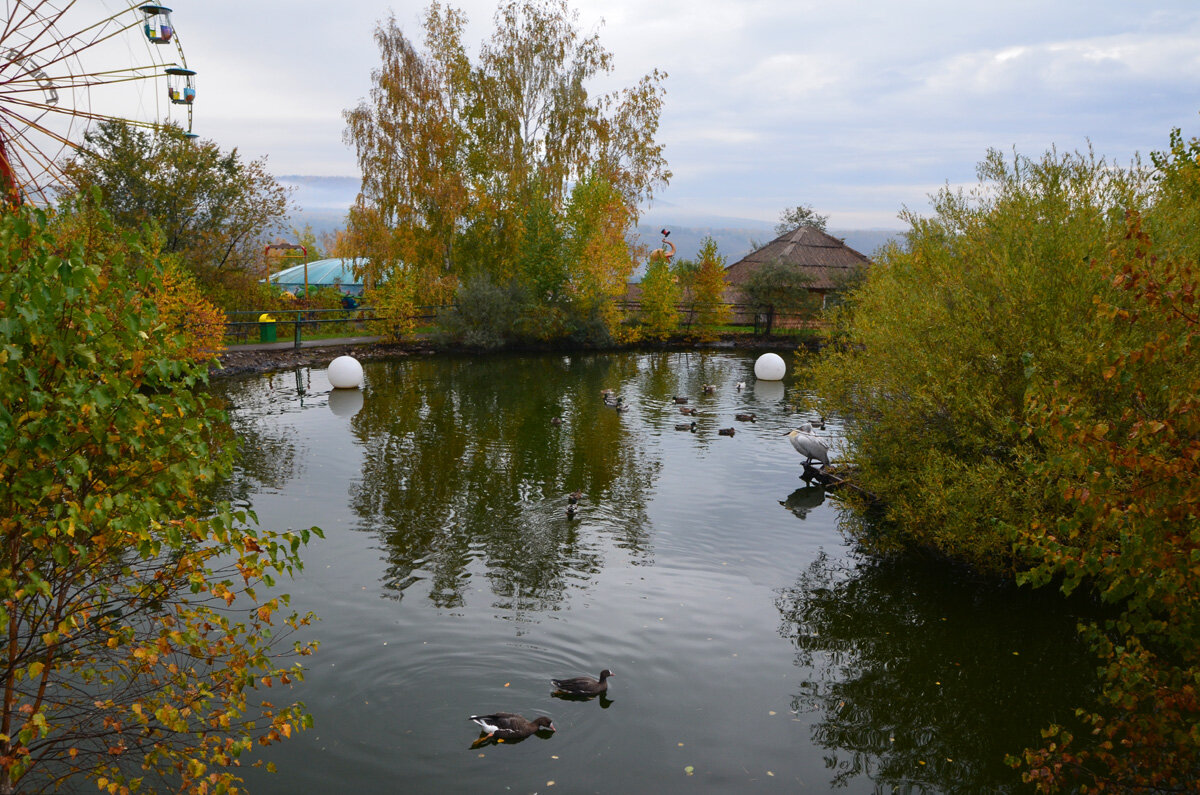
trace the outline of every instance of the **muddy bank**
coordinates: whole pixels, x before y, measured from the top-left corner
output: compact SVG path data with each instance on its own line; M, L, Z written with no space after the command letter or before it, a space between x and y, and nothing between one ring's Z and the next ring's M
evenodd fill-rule
M210 376L217 377L268 372L299 367L323 367L339 355L350 355L361 361L401 358L410 355L429 355L435 352L431 346L419 344L405 344L361 343L305 347L300 349L264 350L227 350L218 356L219 366L210 367Z
M425 341L397 344L376 342L322 345L295 349L241 349L227 350L218 356L219 366L210 367L210 376L215 377L262 373L301 367L323 367L339 355L350 355L361 361L387 360L416 355L432 355L438 353L462 355L484 355L490 351L438 346ZM784 350L797 347L797 342L786 338L728 337L713 342L675 341L652 345L642 344L632 348L643 350L687 350L720 349ZM560 347L521 348L528 351L569 350ZM588 348L589 353L602 350Z

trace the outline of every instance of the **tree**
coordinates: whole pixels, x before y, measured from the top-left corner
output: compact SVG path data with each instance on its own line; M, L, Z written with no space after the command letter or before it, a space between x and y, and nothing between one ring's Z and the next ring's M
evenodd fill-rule
M778 315L799 315L805 313L815 313L820 306L818 297L809 290L811 279L796 265L775 260L763 263L753 271L742 285L741 289L743 300L753 308L756 313L765 317L765 335L771 335L775 320Z
M696 332L701 339L711 339L714 335L714 329L728 323L731 315L731 308L725 299L726 281L725 258L719 254L716 241L710 236L705 236L698 254L699 260L691 282L693 302L696 313Z
M775 229L777 235L782 235L788 232L801 227L811 227L819 231L826 232L826 224L829 216L818 214L810 205L798 205L793 208L789 208L781 212L780 222Z
M225 153L212 141L192 141L177 127L140 128L110 119L95 126L85 137L87 144L64 169L70 191L89 198L98 194L100 206L107 210L116 223L133 229L152 222L163 231L163 252L175 255L219 304L226 305L258 279L263 241L282 223L288 211L288 193L267 170L265 160L243 161L236 149Z
M1120 609L1117 617L1085 629L1102 664L1100 704L1080 713L1095 740L1079 743L1061 725L1048 728L1046 746L1026 753L1026 778L1046 793L1083 779L1082 791L1180 792L1200 781L1200 647L1200 571L1200 370L1194 351L1200 343L1200 272L1193 258L1158 257L1155 251L1175 249L1175 244L1158 245L1143 229L1141 215L1133 213L1129 223L1128 244L1115 244L1094 266L1132 301L1099 305L1100 319L1130 326L1128 343L1092 363L1099 375L1096 393L1082 394L1061 384L1029 396L1030 433L1053 454L1033 462L1034 474L1054 484L1063 504L1055 514L1038 518L1018 536L1025 554L1040 562L1022 579L1040 586L1056 580L1067 594L1086 586ZM1175 176L1188 172L1198 186L1197 142L1192 153L1168 166Z
M272 743L311 723L300 704L278 706L254 698L257 687L300 678L298 665L283 667L286 654L307 655L313 647L299 642L282 653L279 646L309 618L282 614L288 597L273 592L274 579L300 566L298 551L311 532L262 532L226 507L205 504L205 489L231 465L221 414L201 389L207 368L178 355L183 342L166 326L152 297L161 284L162 266L141 238L117 232L102 214L89 212L84 227L68 204L51 219L29 208L0 215L0 550L0 630L6 650L0 661L0 793L55 790L73 777L85 777L112 793L142 788L146 775L171 774L184 792L224 792L237 778L233 768L254 743Z
M1045 793L1082 779L1081 792L1121 791L1170 792L1186 790L1200 779L1200 697L1196 684L1200 679L1200 577L1200 368L1194 352L1200 341L1200 270L1196 265L1195 222L1200 212L1200 139L1185 141L1175 129L1167 152L1153 153L1154 186L1145 212L1129 211L1122 225L1125 233L1090 263L1095 275L1114 291L1096 302L1096 322L1121 332L1088 358L1095 376L1085 391L1068 382L1046 383L1028 399L1028 432L1048 453L1031 464L1035 475L1054 485L1059 508L1022 528L1017 539L1025 554L1039 562L1023 578L1034 585L1056 582L1067 594L1085 587L1119 609L1115 617L1085 628L1102 664L1099 705L1080 712L1089 733L1078 739L1060 725L1045 730L1046 745L1025 753L1026 777Z
M1037 160L992 151L979 167L980 185L971 192L944 190L933 197L934 218L904 214L910 225L905 246L884 249L849 302L832 310L829 340L812 374L822 413L846 417L849 457L858 484L885 506L887 520L869 542L882 550L904 545L927 548L995 572L1013 570L1012 529L1047 510L1045 483L1029 479L1024 468L1031 459L1047 453L1022 433L1028 393L1044 382L1058 381L1073 390L1092 390L1096 377L1087 362L1115 341L1119 327L1098 322L1093 301L1113 299L1113 291L1088 263L1124 236L1123 212L1145 205L1145 176L1137 170L1119 169L1089 154L1048 152Z
M601 95L590 95L587 84L612 70L612 57L594 36L582 37L564 0L513 0L497 10L494 32L473 64L461 43L466 20L462 13L434 2L425 13L423 52L413 45L390 19L375 30L384 64L374 72L371 99L346 113L346 141L355 147L364 176L363 191L350 216L351 231L379 276L402 270L417 286L419 300L426 300L425 285L434 285L441 291L478 274L495 286L516 279L540 307L534 311L545 323L538 336L553 328L615 328L611 310L596 303L631 259L611 256L609 244L635 226L638 204L669 178L660 144L655 142L662 95L661 74L654 72L630 88ZM582 238L576 228L581 215L578 195L595 196L603 183L604 198L587 211L589 233ZM575 321L561 322L562 301L584 314ZM579 255L591 244L608 253L598 259ZM619 272L598 277L596 267L612 264ZM611 214L601 222L594 209L601 207Z
M429 292L446 275L453 274L454 242L471 206L467 118L473 77L460 37L467 20L462 13L434 2L427 9L424 25L429 54L420 53L398 27L393 16L376 28L375 37L383 65L372 73L371 99L346 112L345 142L355 147L363 178L362 190L349 216L349 230L359 248L355 253L367 257L370 263L366 277L372 283L388 279L391 271L406 268L419 289L418 300L431 300Z
M664 340L677 330L679 325L678 305L680 293L677 277L664 253L660 249L651 253L645 274L641 282L641 321L644 335L653 339Z
M838 315L834 344L817 364L814 383L824 411L838 412L846 423L853 479L887 516L861 539L872 548L925 547L986 570L1012 574L1025 584L1091 594L1110 607L1082 630L1099 657L1097 699L1076 711L1086 733L1047 726L1042 747L1024 752L1025 778L1041 792L1182 792L1200 778L1200 646L1200 472L1200 374L1195 221L1200 215L1200 140L1185 142L1175 130L1169 151L1152 155L1155 171L1116 168L1089 153L1006 159L993 151L980 167L981 188L970 194L946 190L935 197L936 219L911 217L907 248L890 247Z

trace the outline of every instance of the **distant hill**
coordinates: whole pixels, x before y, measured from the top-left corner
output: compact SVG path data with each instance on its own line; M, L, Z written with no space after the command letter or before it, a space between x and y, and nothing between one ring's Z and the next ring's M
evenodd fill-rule
M670 240L677 247L677 258L695 259L705 237L712 236L727 264L732 264L753 250L775 238L774 224L750 219L691 213L672 206L661 206L647 211L637 229L638 241L650 249L658 248L662 239L660 229L670 229ZM289 225L299 229L309 224L317 235L344 228L346 212L356 197L361 183L358 177L335 177L300 175L284 175L275 178L282 184L294 189L292 198L298 208L289 221ZM901 239L902 233L895 230L844 230L830 229L829 233L844 240L853 249L870 256L891 239Z

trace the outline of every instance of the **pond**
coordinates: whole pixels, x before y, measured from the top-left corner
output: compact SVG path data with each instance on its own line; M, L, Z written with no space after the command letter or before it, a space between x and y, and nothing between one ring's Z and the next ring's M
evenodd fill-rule
M782 434L812 417L793 408L788 383L755 381L753 354L715 352L425 357L366 364L363 391L332 391L321 368L218 381L246 453L224 496L255 510L263 527L324 529L304 553L305 571L286 586L295 607L321 616L311 633L321 641L305 680L291 690L314 714L316 728L264 752L280 771L244 770L251 792L672 792L677 791L1026 792L1003 758L1039 741L1039 729L1088 701L1093 662L1073 637L1076 618L1055 598L967 580L932 564L861 559L842 535L839 505L821 489L803 486L799 456ZM480 733L468 716L501 711L553 718L556 733L472 748ZM549 679L598 673L613 670L608 695L587 701L556 698ZM605 388L622 397L625 412L605 405ZM684 396L699 415L685 418L673 397ZM821 433L837 444L840 426L831 421ZM575 518L566 510L580 491ZM694 419L696 431L675 428Z

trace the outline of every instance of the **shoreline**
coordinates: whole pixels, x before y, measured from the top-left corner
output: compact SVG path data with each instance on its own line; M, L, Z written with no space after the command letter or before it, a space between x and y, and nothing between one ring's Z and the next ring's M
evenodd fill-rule
M265 373L301 367L323 366L339 355L352 355L361 362L396 359L417 355L486 355L495 353L563 351L596 353L627 350L694 350L701 349L724 350L736 349L763 350L795 349L801 346L801 341L775 337L764 339L749 337L728 337L709 342L699 342L683 340L603 348L588 348L557 346L522 346L487 350L438 345L422 340L400 343L385 343L376 341L332 342L326 345L316 343L299 348L278 348L266 349L254 346L236 346L221 352L209 369L210 379Z

